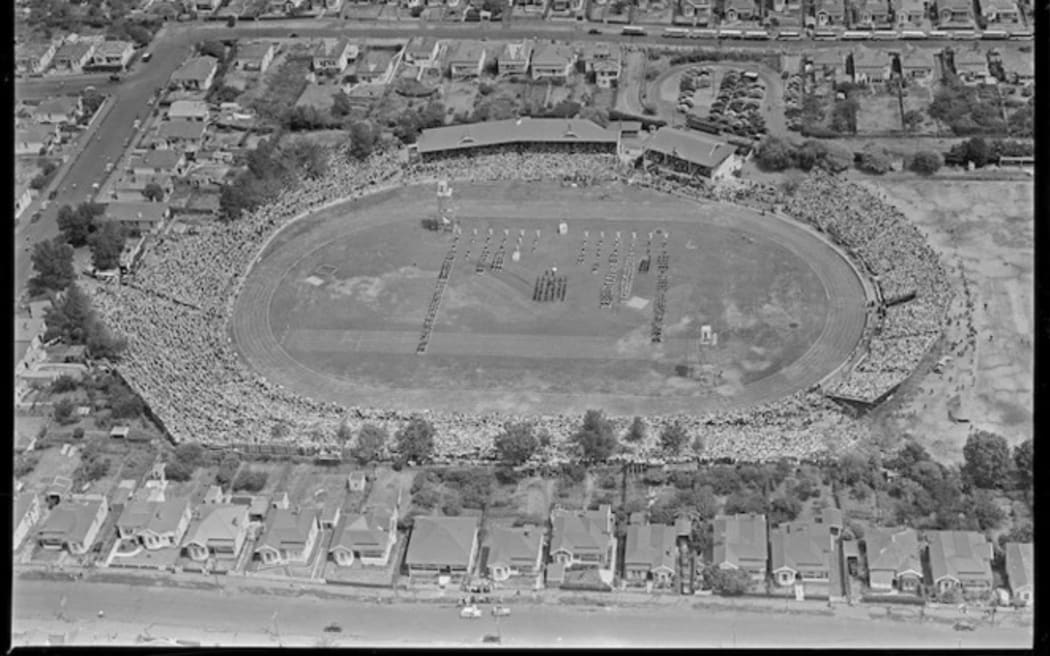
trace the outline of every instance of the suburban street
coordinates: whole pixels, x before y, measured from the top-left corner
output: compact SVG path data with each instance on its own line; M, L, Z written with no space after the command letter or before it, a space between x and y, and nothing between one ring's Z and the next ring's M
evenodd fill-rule
M476 621L460 620L452 603L372 603L342 598L276 595L262 591L200 590L141 585L16 580L12 643L38 643L50 633L77 632L67 638L67 644L130 644L140 635L199 642L203 645L317 645L322 643L340 645L480 645L483 635L497 633L496 621L488 614ZM516 604L510 617L500 620L498 630L506 646L651 646L656 640L661 646L752 647L803 647L817 645L843 647L1017 648L1031 646L1032 631L1014 626L981 627L971 632L954 631L950 624L909 622L770 612L751 613L672 606L662 607L605 608ZM330 623L338 624L343 632L326 634L323 630Z

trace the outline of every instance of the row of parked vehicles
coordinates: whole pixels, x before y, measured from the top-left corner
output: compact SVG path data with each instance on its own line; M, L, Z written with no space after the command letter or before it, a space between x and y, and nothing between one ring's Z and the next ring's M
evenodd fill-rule
M760 106L766 92L764 84L756 73L730 70L723 75L715 101L711 105L707 121L719 127L722 131L748 138L757 138L764 134L766 129L765 120L761 113Z
M774 34L764 29L709 28L693 29L670 27L663 29L662 36L668 38L756 40L800 40L804 38L811 38L815 40L927 40L1033 40L1033 32L1027 30L1010 32L1002 30L951 30L845 30L801 30L781 29ZM646 36L645 28L633 26L625 26L622 33L629 36Z

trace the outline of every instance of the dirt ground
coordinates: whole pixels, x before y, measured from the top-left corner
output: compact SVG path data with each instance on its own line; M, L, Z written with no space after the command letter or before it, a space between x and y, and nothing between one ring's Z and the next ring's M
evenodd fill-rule
M879 93L861 96L857 120L858 134L883 132L901 129L901 116L899 100L895 94ZM925 117L925 110L928 106L931 99L930 89L913 84L903 99L905 113L911 110L921 111ZM925 130L921 126L916 131L921 133ZM924 123L930 123L928 117Z
M961 447L971 429L982 429L1003 435L1012 445L1032 437L1033 390L1034 276L1033 186L1032 182L940 181L934 184L920 179L881 181L876 185L926 233L932 246L938 250L956 285L956 303L952 310L945 354L953 358L940 374L931 373L922 381L917 395L896 412L890 422L893 429L923 440L934 457L961 460ZM969 424L950 420L947 406L957 396L959 408L955 413L969 418ZM967 285L972 299L967 309Z

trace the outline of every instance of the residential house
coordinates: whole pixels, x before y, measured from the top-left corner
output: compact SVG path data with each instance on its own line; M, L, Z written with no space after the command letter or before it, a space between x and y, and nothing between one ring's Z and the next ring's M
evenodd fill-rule
M367 479L365 472L361 471L355 471L348 474L347 486L350 491L361 492L365 490Z
M812 524L801 522L794 522L770 530L771 573L777 586L787 586L801 583L808 588L807 592L820 592L828 588L832 569L835 565L832 555L832 542L829 535Z
M937 14L939 20L938 25L942 27L974 27L974 16L972 0L936 0Z
M669 174L690 177L696 176L709 179L722 179L730 175L744 163L735 153L735 148L729 144L702 133L669 127L662 127L646 141L643 158L647 168L658 168Z
M272 62L276 53L276 46L270 42L251 42L243 44L238 44L234 67L245 71L265 73Z
M498 73L502 75L524 75L528 73L534 49L534 43L530 40L524 39L519 42L510 42L505 45L498 56L497 63Z
M435 37L418 36L410 39L405 49L405 62L411 64L427 68L435 66L438 60L441 44Z
M933 78L937 66L934 53L924 48L907 48L899 57L900 70L903 78L911 80L929 80Z
M135 49L134 43L127 41L114 40L110 41L103 41L95 50L92 57L92 64L96 66L102 66L124 70L134 55Z
M148 550L176 547L180 544L193 516L189 498L177 498L158 500L139 498L130 501L124 508L117 521L117 531L121 539L136 541Z
M23 492L15 498L14 509L14 522L13 549L17 549L29 534L31 530L40 520L44 511L40 497L33 492Z
M928 0L891 0L892 12L896 26L901 29L918 29L923 28L927 25L928 4Z
M625 580L630 584L644 584L649 580L660 586L668 585L673 581L676 571L677 547L676 543L677 537L674 525L633 524L628 526L625 546L624 561Z
M955 71L961 82L968 84L976 84L986 81L989 76L988 59L986 50L975 48L965 48L953 51L953 62Z
M345 39L322 39L314 51L312 61L312 70L316 72L341 74L345 71L350 62L355 61L359 55L359 50L358 46Z
M893 19L890 0L852 0L849 4L850 24L856 28L879 29L888 29L893 23Z
M1019 10L1015 0L979 0L981 14L988 28L994 29L1000 27L1017 25L1021 22L1021 18Z
M153 175L181 175L186 165L186 159L182 153L172 150L149 150L132 157L129 168L136 177L147 177Z
M380 85L385 85L391 82L401 57L401 52L388 49L370 48L356 64L355 73L360 81Z
M817 28L840 27L845 25L845 8L843 0L815 0L812 5L815 24Z
M677 13L675 22L679 22L694 26L705 27L711 23L712 5L711 0L678 0L677 7Z
M754 583L760 584L765 581L767 573L768 551L767 520L764 514L738 514L730 516L720 515L715 517L713 524L713 545L710 563L723 569L735 569L747 572Z
M47 125L29 122L15 128L15 155L37 155L46 152L59 135L57 125L53 124Z
M16 71L22 75L33 75L42 73L48 69L57 51L56 43L51 42L20 43L16 48Z
M928 573L927 582L933 585L938 595L957 589L965 595L979 595L992 590L993 578L991 569L992 547L983 534L975 531L926 531Z
M1032 542L1026 543L1009 542L1005 544L1005 565L1007 577L1007 582L1010 588L1013 603L1019 605L1030 606L1034 597L1034 546Z
M459 41L447 49L446 56L451 76L455 78L473 77L480 76L484 69L487 53L483 44L475 41Z
M863 540L865 548L870 589L876 592L886 592L895 591L903 593L917 594L923 575L917 531L910 528L893 528L871 527L865 533Z
M75 124L84 109L79 96L59 96L42 101L33 111L33 118L37 123L48 124L57 124L62 123Z
M248 496L247 503L249 510L249 521L254 522L264 522L270 511L270 497L263 495ZM231 502L237 503L236 498Z
M621 64L618 60L614 61L610 60L599 61L594 63L593 68L596 85L600 88L606 89L611 88L617 85L621 74Z
M531 68L533 79L557 79L566 80L572 72L576 57L572 48L565 44L553 43L537 45L532 55Z
M488 530L482 551L483 555L483 569L494 581L504 582L514 577L538 577L542 571L543 561L543 527L528 526L510 527L493 526Z
M146 175L137 176L132 174L123 176L112 185L110 193L110 204L117 203L142 203L146 197L145 193L147 188L154 186L159 187L162 192L161 201L170 197L174 189L173 175L168 174ZM152 152L177 152L175 151L148 151Z
M79 496L64 501L52 510L48 516L36 531L36 540L42 548L52 550L65 550L71 554L80 555L87 553L92 547L109 512L108 502L104 496Z
M890 76L892 60L888 54L881 50L869 48L865 46L857 46L851 54L853 69L853 81L858 84L879 83L886 81Z
M555 510L552 514L552 534L550 546L550 554L553 562L561 563L566 567L596 567L600 569L611 570L616 562L617 541L614 532L614 525L611 506L604 504L595 511L579 511Z
M724 19L724 23L730 23L754 21L760 18L759 8L755 0L725 0Z
M819 48L809 57L815 77L819 80L843 81L846 77L846 53L836 48Z
M197 121L207 121L210 116L210 111L207 103L203 101L187 100L178 100L171 103L168 110L168 118L172 120L183 119Z
M224 0L191 0L192 6L196 13L201 14L208 14L215 11L220 7Z
M180 149L195 150L199 148L206 132L206 122L182 118L162 122L157 129L156 142L157 146L163 149Z
M44 318L34 318L22 316L15 316L15 333L14 337L15 347L15 363L24 361L27 366L38 360L42 344L42 337L46 328Z
M95 41L69 41L59 46L53 57L52 62L55 69L62 72L75 74L83 72L83 67L89 64L97 46Z
M218 60L210 56L197 56L189 59L171 75L171 83L178 88L189 91L208 91L213 84L218 68Z
M162 225L170 215L170 208L165 204L160 202L138 201L119 201L108 203L104 213L99 219L102 223L113 222L132 230L137 230L143 233L150 232Z
M229 504L232 495L224 492L221 486L217 485L213 485L208 488L202 501L202 504L207 505L218 505Z
M396 509L387 507L373 507L359 514L345 516L333 536L329 549L329 559L341 566L351 566L355 562L370 566L386 566L397 541L397 528L398 514Z
M310 559L320 530L316 511L307 509L297 511L293 509L278 508L270 516L266 523L265 531L255 547L254 559L266 565L305 564Z
M618 46L603 42L597 43L588 43L583 46L582 55L581 57L584 63L584 70L588 73L595 71L595 66L600 63L605 62L618 62L620 59L620 51Z
M771 13L781 27L801 27L804 22L804 13L802 0L772 0Z
M186 556L195 561L204 561L211 557L226 558L236 558L240 553L246 539L249 521L247 506L221 503L207 503L198 507L193 514L192 520L186 532L182 547Z
M461 575L472 571L479 549L478 539L479 531L478 519L469 517L432 517L420 516L415 519L404 563L408 568L411 576L442 575Z

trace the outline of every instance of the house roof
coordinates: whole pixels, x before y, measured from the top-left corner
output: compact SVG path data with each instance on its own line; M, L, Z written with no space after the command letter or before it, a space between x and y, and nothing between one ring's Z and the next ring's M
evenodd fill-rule
M233 541L248 523L248 507L243 505L223 504L205 504L198 507L197 511L187 530L184 544L197 544L203 547L214 541Z
M505 44L499 55L499 61L521 61L528 62L533 52L535 46L533 41L526 39L525 40L512 42Z
M933 52L927 49L913 48L908 48L900 56L901 69L923 69L927 68L932 69L935 65L935 58Z
M732 516L719 515L714 519L713 528L714 545L713 550L713 560L715 564L728 563L740 567L742 562L747 561L751 563L765 563L768 551L766 519L765 515L736 514Z
M758 8L756 2L753 0L726 0L725 8L726 10L733 9L739 12L748 10L757 12Z
M168 110L169 116L197 116L209 114L209 108L206 102L198 100L178 100L171 103Z
M1005 562L1007 577L1011 590L1016 590L1034 584L1034 572L1033 568L1034 558L1034 543L1024 543L1010 542L1005 544Z
M172 185L172 175L164 173L161 174L133 176L122 176L113 186L114 190L119 191L142 191L147 186L152 183L156 183L165 189L170 189Z
M628 525L625 549L625 562L626 566L637 565L647 565L653 570L660 568L666 568L675 569L676 555L676 532L674 527L669 525Z
M924 0L891 0L891 4L895 11L909 13L918 12L925 13L925 4Z
M461 517L421 517L416 518L413 528L405 560L407 564L420 564L458 566L463 567L469 564L473 542L478 531L478 522L477 518Z
M122 55L130 48L134 49L134 44L128 41L119 40L103 41L95 51L95 55L108 56L117 56Z
M972 4L970 0L937 0L938 12L942 12L946 10L950 10L954 12L959 11L963 11L972 12Z
M981 0L980 5L982 11L982 15L988 15L993 9L995 13L1013 12L1017 14L1018 10L1014 0Z
M203 122L179 118L163 122L158 127L158 136L162 138L169 139L200 140L202 138L206 128Z
M344 516L336 530L331 543L330 550L340 548L353 551L355 547L383 545L389 538L389 527L392 516L389 510L373 509L361 513Z
M268 520L266 528L256 548L267 547L278 549L301 546L305 544L312 526L317 522L317 511L306 509L302 510L298 513L290 509L277 508Z
M78 41L74 42L68 42L59 47L55 55L55 59L69 59L75 61L80 61L86 56L96 47L94 43L85 41Z
M485 544L489 547L488 564L517 562L535 562L538 558L543 538L543 530L535 525L515 528L505 527L493 527L488 530Z
M583 47L583 56L588 59L599 57L605 58L613 56L613 47L608 42L598 42L596 43L585 43Z
M163 501L151 501L139 499L133 499L127 504L118 519L117 524L120 528L136 532L141 531L148 531L160 534L174 531L188 508L190 504L188 498L174 498Z
M141 168L156 169L169 172L175 169L182 160L182 156L178 151L170 150L150 150L136 156L132 159L130 168L135 169Z
M679 158L707 168L712 168L722 163L735 152L735 148L727 143L693 132L670 127L662 127L652 136L646 145L646 149Z
M105 500L101 498L80 498L65 501L51 511L48 516L38 529L38 535L45 534L54 537L60 537L63 541L79 543L85 541L94 520Z
M485 52L485 48L482 43L474 41L460 41L457 46L453 48L449 48L448 57L449 64L475 64L481 59Z
M370 49L364 55L362 59L358 62L356 70L358 74L363 73L381 73L387 70L396 54L390 50Z
M274 44L269 42L249 42L244 44L238 44L237 49L237 60L260 61L274 48Z
M552 535L550 548L552 553L561 549L574 553L581 551L600 552L605 551L611 535L608 531L607 516L602 510L577 512L569 511L559 511L554 513L552 524Z
M816 4L815 13L818 14L823 12L832 15L843 15L845 11L844 6L841 0L817 0Z
M415 58L427 58L431 56L437 43L437 38L426 36L417 36L410 39L406 47L406 53Z
M53 44L40 42L31 42L29 43L21 43L16 46L16 59L25 59L40 60L51 48Z
M532 62L532 66L565 66L571 62L574 54L572 49L567 44L557 43L548 43L537 45L533 53Z
M29 144L38 143L46 143L55 136L55 129L36 123L30 123L17 128L16 131L16 143L25 143Z
M976 575L990 577L991 545L981 533L974 531L928 531L925 535L929 548L929 557L931 574L934 582L945 577L959 578L961 576L972 576Z
M22 492L15 498L14 511L14 521L17 526L34 505L39 505L40 501L36 494L31 492Z
M64 96L54 98L46 99L39 104L34 112L37 114L58 114L67 115L75 113L78 109L79 105L79 99L74 97Z
M906 528L889 528L871 527L865 535L865 543L869 570L888 570L898 573L908 571L912 571L921 576L923 572L919 552L918 534L914 529Z
M265 516L270 507L270 497L262 495L252 496L249 506L249 514L261 514Z
M15 317L15 333L14 342L30 342L35 338L43 334L45 330L46 326L43 318Z
M130 202L112 202L107 205L103 218L113 221L122 222L145 222L158 223L163 221L166 217L168 206L162 203L128 201Z
M838 49L829 49L819 48L810 56L810 60L815 67L844 67L845 59L844 52Z
M529 142L554 143L616 143L618 138L615 132L601 127L591 121L583 119L531 118L521 118L470 124L441 127L423 130L417 142L417 148L420 153L436 152L492 145Z
M853 63L855 69L883 69L888 67L891 62L888 54L881 50L860 46L853 50Z
M953 59L955 66L957 70L968 69L975 69L986 70L988 61L987 53L985 50L976 48L966 48L955 51Z
M831 544L830 534L819 525L800 522L793 522L770 530L770 547L771 565L773 571L786 567L796 571L802 568L828 567Z
M192 81L194 80L202 82L218 68L218 60L210 56L197 56L189 59L183 63L181 67L174 72L171 79L176 82L181 81Z
M318 42L313 54L314 58L336 58L349 49L349 54L356 53L357 46L344 38L337 39L333 38L324 38Z

